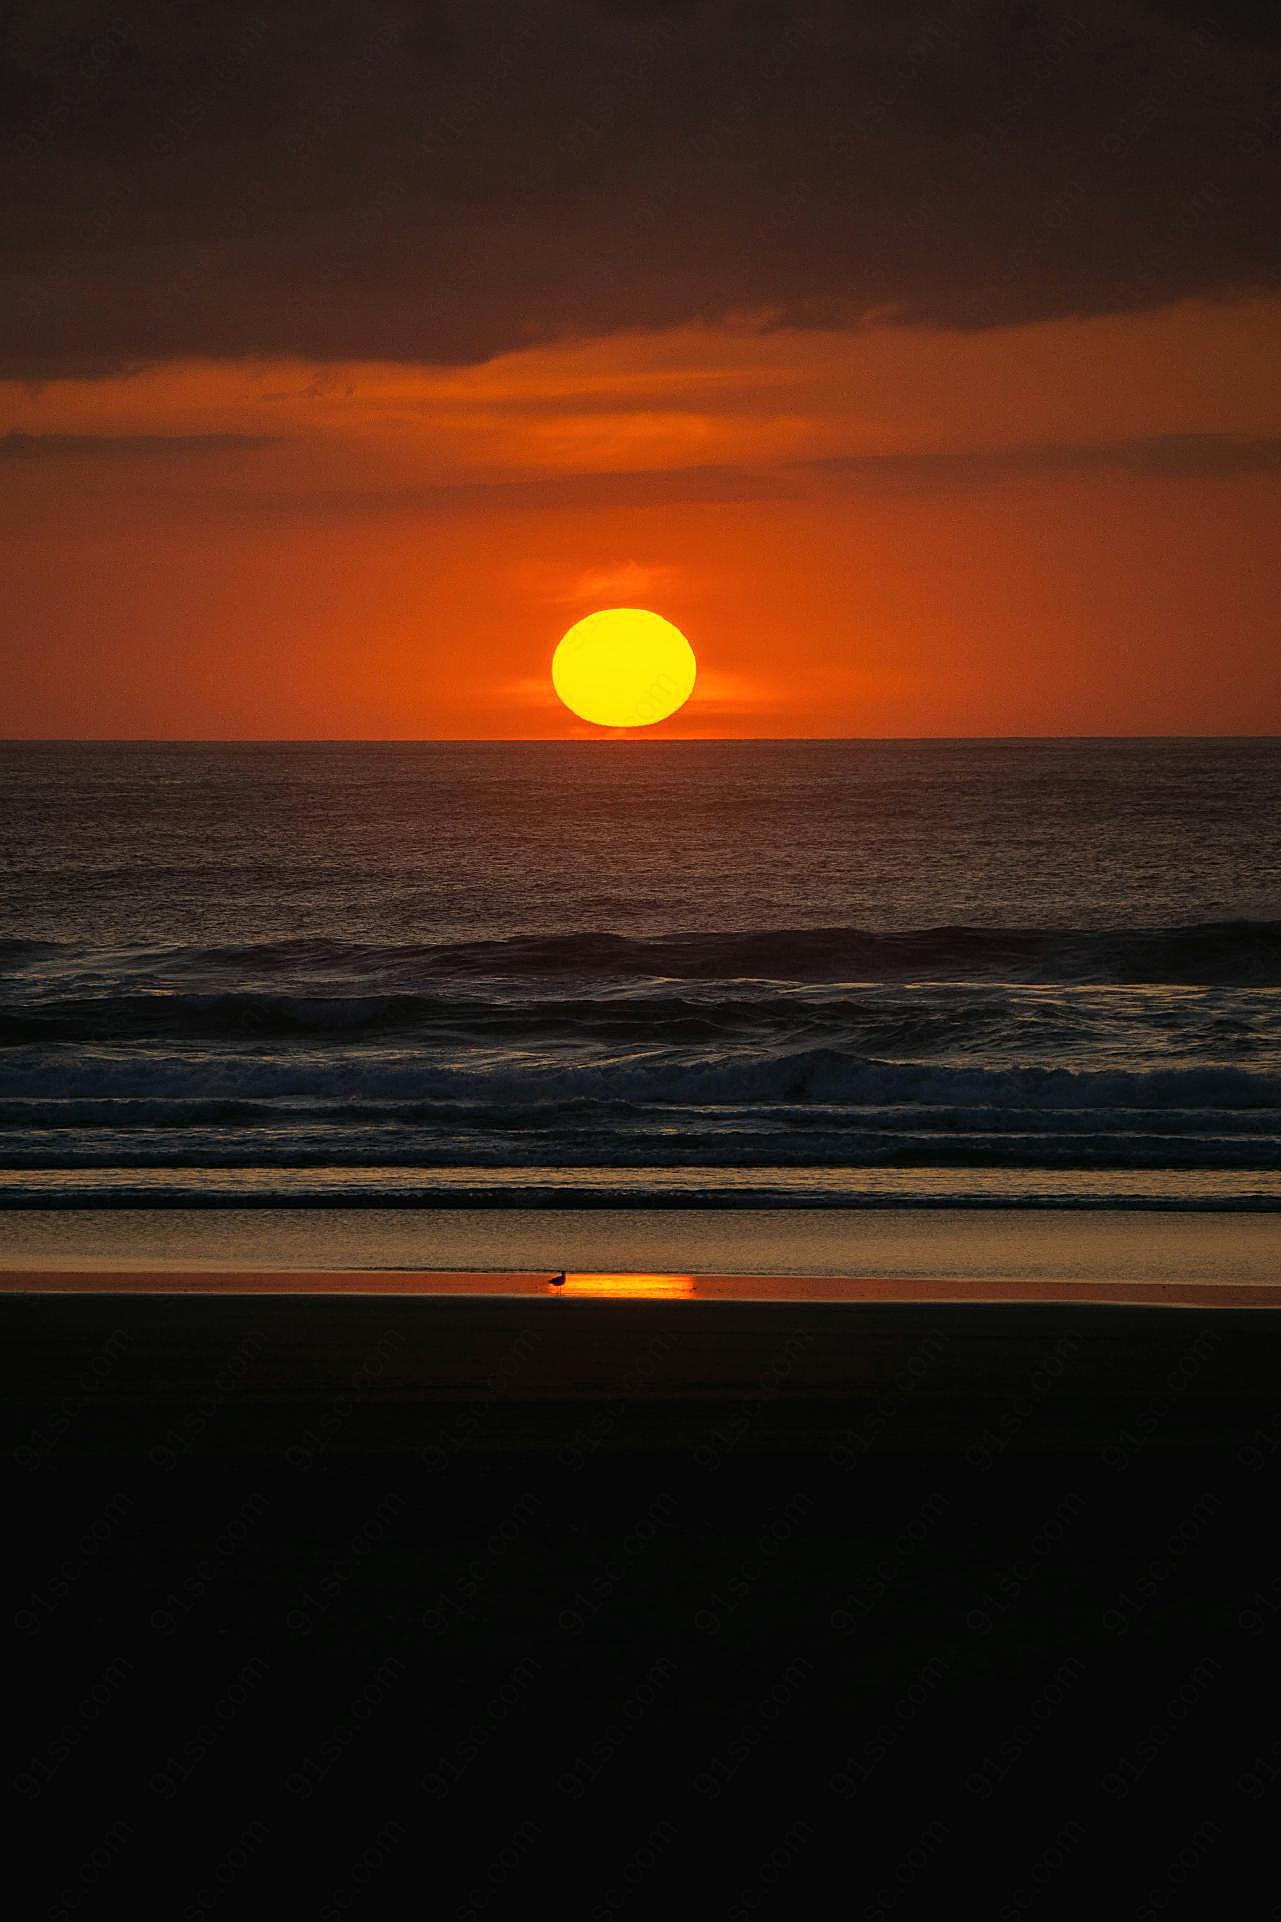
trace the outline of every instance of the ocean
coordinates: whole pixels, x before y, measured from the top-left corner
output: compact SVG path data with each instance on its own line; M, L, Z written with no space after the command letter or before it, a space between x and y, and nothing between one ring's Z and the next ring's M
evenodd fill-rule
M1281 1206L1281 740L1181 740L684 743L634 739L567 743L7 744L0 751L0 1203L11 1209L301 1206L999 1208L1274 1210Z

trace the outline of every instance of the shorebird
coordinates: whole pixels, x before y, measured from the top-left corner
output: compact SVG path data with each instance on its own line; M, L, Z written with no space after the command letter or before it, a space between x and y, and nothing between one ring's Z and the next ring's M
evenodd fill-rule
M566 1280L566 1274L564 1270L550 1278L550 1285L554 1287L560 1287L564 1285Z

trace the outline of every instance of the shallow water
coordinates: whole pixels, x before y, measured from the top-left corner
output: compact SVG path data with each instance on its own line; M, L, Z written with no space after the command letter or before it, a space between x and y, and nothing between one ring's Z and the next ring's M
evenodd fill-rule
M451 1270L676 1275L851 1277L1029 1282L1053 1298L1056 1282L1155 1284L1270 1285L1281 1299L1281 1214L1182 1215L1105 1212L898 1210L879 1213L699 1209L595 1211L449 1209L423 1215L410 1209L266 1209L0 1212L0 1269L155 1268L222 1270Z

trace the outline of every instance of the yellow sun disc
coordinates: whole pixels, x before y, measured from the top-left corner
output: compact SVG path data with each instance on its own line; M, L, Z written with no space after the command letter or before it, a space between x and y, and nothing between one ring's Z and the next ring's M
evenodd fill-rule
M651 726L672 714L687 701L695 685L697 668L693 650L679 629L655 613L633 608L613 608L592 613L571 627L558 645L552 661L552 683L561 701L578 717L598 725L620 728Z

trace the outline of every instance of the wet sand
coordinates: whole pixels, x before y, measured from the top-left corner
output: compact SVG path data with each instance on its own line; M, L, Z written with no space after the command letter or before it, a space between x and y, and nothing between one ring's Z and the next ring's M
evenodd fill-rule
M266 1445L341 1398L345 1419L327 1447L419 1450L438 1420L482 1398L487 1418L474 1446L563 1449L589 1405L606 1404L612 1413L601 1447L690 1447L734 1410L748 1447L831 1446L889 1398L898 1412L892 1436L876 1424L876 1446L961 1449L1016 1407L1020 1444L1120 1449L1131 1408L1161 1404L1144 1447L1244 1443L1270 1409L1281 1371L1281 1318L1265 1288L1074 1286L1062 1300L1038 1290L956 1284L673 1276L571 1276L558 1289L545 1276L406 1274L11 1273L0 1278L6 1400L10 1419L34 1424L82 1378L96 1437L143 1442L162 1414L193 1397L217 1398L221 1415L200 1438L202 1452Z
M848 1912L869 1922L973 1907L984 1917L1204 1914L1267 1839L1276 1765L1273 1704L1262 1680L1281 1625L1281 1566L1272 1529L1281 1434L1281 1317L1255 1306L915 1298L839 1301L557 1294L423 1294L409 1275L290 1282L207 1275L9 1279L0 1300L9 1501L19 1578L12 1622L34 1705L18 1715L16 1783L32 1837L58 1865L56 1914L110 1913L139 1878L162 1891L165 1915L237 1914L279 1890L280 1912L309 1918L399 1912L398 1879L431 1863L431 1907L460 1922L540 1907L600 1922L696 1907L718 1917Z
M0 1294L220 1295L388 1296L557 1300L745 1302L945 1304L1020 1303L1045 1306L1076 1304L1218 1308L1281 1308L1281 1280L1214 1278L1187 1280L1148 1276L1124 1279L925 1275L920 1276L599 1272L570 1272L553 1284L546 1271L349 1268L219 1268L212 1264L115 1268L95 1261L78 1266L0 1266Z
M0 1209L0 1269L291 1271L475 1271L535 1274L561 1270L683 1273L695 1276L854 1277L1054 1285L1066 1282L1281 1285L1281 1213L1227 1210L1004 1208L800 1208L436 1209L273 1206L250 1208Z

